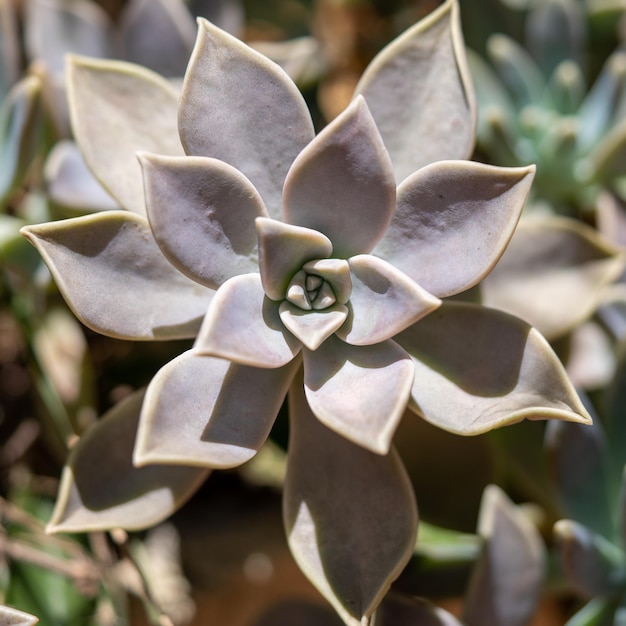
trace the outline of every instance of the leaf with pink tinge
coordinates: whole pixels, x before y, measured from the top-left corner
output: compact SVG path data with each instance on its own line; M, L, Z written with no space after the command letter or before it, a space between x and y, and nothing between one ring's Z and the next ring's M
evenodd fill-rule
M304 380L307 400L314 414L327 426L353 442L379 454L387 454L394 433L407 405L413 381L413 366L410 358L395 342L389 341L371 346L351 346L334 337L330 337L315 351L303 350L305 376Z
M290 281L294 275L306 262L315 260L328 258L332 252L332 244L326 236L319 232L310 229L283 223L277 220L262 218L257 218L256 225L258 236L258 249L260 270L263 286L268 297L277 301L283 300L286 296L287 289Z
M465 606L464 623L468 626L526 626L535 612L546 572L546 551L539 531L525 514L511 502L501 489L494 485L488 485L484 491L479 516L478 531L485 541L482 555L473 573Z
M337 303L323 310L304 310L287 301L280 303L279 310L280 318L286 328L310 350L315 350L344 323L348 315L348 307Z
M417 531L417 514L413 490L403 467L394 450L385 456L378 455L353 444L322 425L312 414L302 393L301 380L296 380L289 393L291 426L286 484L284 498L284 515L290 549L301 569L333 606L348 626L368 626L373 612L412 554Z
M189 57L193 49L196 33L195 23L188 8L182 3L175 0L133 0L125 4L120 19L120 37L122 41L123 57L130 61L157 71L167 77L179 78L184 75Z
M411 394L410 408L438 427L461 435L473 435L526 419L559 419L590 424L591 420L568 378L562 365L547 342L537 331L520 320L504 313L473 304L444 302L441 307L394 338L412 357L415 370L415 380Z
M83 435L71 452L63 472L56 506L47 528L47 532L86 532L120 527L130 530L142 529L156 524L169 516L189 498L206 478L209 472L206 468L177 467L159 465L137 468L132 465L132 456L144 391L134 393L108 412L89 430Z
M100 5L89 0L29 0L24 7L24 41L28 58L45 64L46 69L56 75L63 73L65 57L69 52L95 58L110 58L115 55L114 37L112 37L113 25L106 12Z
M555 339L564 335L591 315L600 301L607 286L619 276L626 264L626 255L591 228L577 220L553 217L528 217L521 221L500 261L480 286L483 303L516 315L533 325L549 339Z
M350 300L351 313L348 321L337 333L338 337L353 345L369 345L385 341L437 308L441 304L440 300L423 289L404 274L383 260L370 255L359 255L349 259L352 282L352 292Z
M397 207L389 228L372 253L386 260L406 274L426 290L439 297L449 296L470 288L486 276L500 258L514 231L531 186L535 170L534 166L519 168L505 168L464 161L445 161L426 166L405 180L398 188Z
M195 353L215 356L233 361L240 364L263 368L276 368L284 366L292 360L301 349L301 342L286 330L279 317L278 304L266 297L259 274L247 274L230 279L217 291L211 306L208 311L195 344Z
M147 69L126 62L71 57L68 66L68 95L73 131L85 159L96 177L123 208L142 215L146 214L141 170L136 157L137 150L167 155L183 155L177 129L178 94L168 81Z
M35 616L8 606L0 606L0 624L3 626L33 626L39 622L39 618Z
M259 191L271 216L278 219L281 214L281 197L285 176L295 157L314 136L312 121L304 99L294 83L280 67L259 53L200 17L197 41L185 77L179 113L180 137L188 155L213 157L224 161L242 171Z
M121 338L143 340L158 340L195 337L209 303L215 292L192 281L174 268L164 257L154 240L146 219L126 211L106 211L82 217L25 227L22 232L38 250L47 264L61 292L76 315L85 325L105 335Z
M396 191L391 163L373 119L364 100L358 97L341 115L327 126L301 153L294 162L286 178L283 199L285 221L319 231L329 237L333 246L333 256L343 258L370 251L382 236L390 222L394 209Z
M265 442L287 392L300 359L295 359L284 368L268 369L254 368L207 356L200 356L189 350L163 367L152 380L148 388L142 410L133 462L138 466L155 463L170 464L182 464L215 468L235 467L251 459Z
M148 216L154 237L168 259L182 272L198 282L215 289L232 276L258 271L257 256L257 237L254 219L267 214L262 200L250 182L237 170L221 161L204 157L162 157L157 155L139 154L139 159L143 169Z
M457 0L449 0L383 49L367 68L356 88L356 93L365 96L394 165L398 183L418 169L434 161L454 159L467 159L472 154L475 139L476 105L471 77L468 69L460 23Z

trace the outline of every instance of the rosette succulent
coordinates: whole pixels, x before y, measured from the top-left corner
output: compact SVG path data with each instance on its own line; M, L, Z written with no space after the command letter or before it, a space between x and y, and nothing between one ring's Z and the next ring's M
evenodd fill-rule
M441 300L475 286L497 262L512 234L530 188L535 168L500 168L466 161L474 145L474 103L465 63L456 2L451 0L380 52L364 74L351 105L316 136L308 109L297 87L277 65L203 19L179 100L161 78L131 64L74 59L70 70L72 125L87 162L127 211L113 211L25 228L24 234L38 247L69 304L84 323L111 336L141 339L196 337L194 346L161 369L146 389L116 408L80 440L66 469L51 530L86 530L116 526L141 528L169 514L212 468L235 467L252 458L265 442L285 397L289 397L290 433L283 512L290 546L299 565L349 625L368 624L378 603L413 551L417 520L415 498L391 439L406 409L449 431L470 435L527 418L590 421L557 359L540 333L514 317L476 305Z
M476 55L471 57L473 73L478 87L479 105L478 146L495 162L509 166L535 163L538 169L530 207L578 217L595 212L602 193L610 192L621 196L623 169L625 58L623 50L618 48L607 60L594 83L588 85L585 58L588 54L584 13L576 0L551 1L534 5L527 16L526 48L504 34L494 34L487 42L488 64Z

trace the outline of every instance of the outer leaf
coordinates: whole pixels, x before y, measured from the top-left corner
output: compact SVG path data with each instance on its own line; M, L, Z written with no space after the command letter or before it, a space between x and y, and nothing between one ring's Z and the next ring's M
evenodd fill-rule
M602 145L615 145L613 138L608 138L613 134L611 126L615 122L620 122L621 116L617 110L617 106L623 96L624 88L626 84L625 68L626 64L626 55L623 50L617 49L606 61L598 77L586 96L578 112L580 123L579 145L584 152L597 146L600 155L603 151ZM619 171L623 173L623 168L618 165ZM623 142L623 129L621 133Z
M199 285L178 272L163 256L155 243L146 220L139 216L123 211L107 211L99 214L27 227L21 231L38 250L48 265L61 292L77 316L84 324L97 331L110 336L133 339L168 339L194 337L214 292Z
M451 432L466 435L477 434L525 419L558 419L586 423L592 421L568 379L562 365L545 340L537 331L514 317L476 305L446 302L436 311L394 338L411 355L416 370L410 407L430 422Z
M465 606L464 622L469 626L526 626L535 611L545 574L546 564L545 548L538 531L521 510L517 509L501 490L493 484L485 488L479 516L478 530L485 540L483 555L473 574Z
M142 411L134 457L137 466L155 463L180 464L219 468L238 466L253 457L266 440L283 401L299 360L295 360L284 368L262 369L233 364L221 359L198 355L190 350L176 358L160 370L149 385Z
M560 337L579 324L594 311L606 286L618 277L626 262L626 257L590 228L577 221L553 217L533 217L522 220L501 260L480 286L484 304L517 315L535 327L550 340Z
M391 265L376 257L369 255L359 255L349 259L351 273L352 291L350 299L351 315L348 322L336 333L340 338L353 345L369 345L385 341L434 310L441 304L440 300L423 289Z
M417 515L412 487L394 450L387 456L376 455L347 441L326 428L312 415L300 387L301 383L296 381L289 393L291 425L287 477L284 500L284 515L290 548L301 569L333 606L348 626L369 626L370 617L391 583L409 559L415 542Z
M192 494L208 475L208 470L195 468L163 466L154 465L137 469L132 464L132 455L144 392L136 392L112 409L92 428L84 434L71 452L68 462L63 471L57 504L47 528L47 532L83 532L121 527L132 531L156 524L170 515Z
M182 272L194 280L215 289L232 276L257 271L257 238L254 219L267 213L258 192L241 173L221 161L200 157L165 157L141 154L139 158L143 168L147 209L151 228L157 242L168 259Z
M379 454L384 454L388 452L392 437L407 405L413 381L413 368L410 358L394 341L388 341L371 346L351 346L334 337L329 337L316 351L304 350L304 378L306 398L314 414L324 424L353 442Z
M511 94L519 109L526 105L541 101L545 85L545 81L530 52L510 37L497 33L489 37L487 44L487 53L506 87Z
M112 25L105 11L98 4L84 0L73 0L69 2L61 0L28 0L25 24L26 35L25 39L30 59L37 59L44 63L55 74L61 74L64 68L64 58L67 53L75 53L91 57L108 58L115 56L115 51L112 45Z
M245 365L273 368L284 366L294 358L301 348L300 341L285 329L279 317L277 304L266 297L258 274L248 274L232 278L219 289L203 323L195 345L196 352L200 354L216 356Z
M141 170L136 158L137 150L166 155L183 155L177 131L178 94L168 81L150 71L130 63L71 57L68 67L68 97L73 131L85 159L96 177L119 203L124 208L145 216L145 206Z
M127 4L121 17L120 30L123 58L158 72L166 77L180 77L184 75L188 60L193 48L195 37L195 25L190 13L183 4L172 0L133 0Z
M536 4L529 13L526 28L526 36L527 48L532 51L534 57L538 62L544 76L548 76L562 61L572 60L583 65L586 42L586 18L585 11L590 9L576 2L562 2L558 0L552 0L540 4Z
M277 220L258 218L256 222L258 237L258 248L260 271L263 287L268 297L277 301L285 299L288 286L294 275L309 261L328 258L332 252L332 244L326 236L314 230L283 223Z
M613 537L614 527L611 511L611 501L616 497L612 492L606 465L607 455L605 436L599 421L595 419L593 425L586 425L563 422L549 422L546 431L546 447L550 454L550 458L558 491L561 495L565 516L576 520L596 532L608 537Z
M432 164L418 171L399 186L396 211L388 231L373 252L397 267L429 292L439 297L449 296L470 288L486 276L499 259L512 235L522 210L534 176L535 166L523 168L502 168L471 162L450 161Z
M23 178L38 153L42 148L43 138L43 113L41 99L41 82L36 76L28 76L17 83L8 93L0 111L0 203L23 182Z
M397 183L418 169L435 161L447 159L468 159L472 152L475 136L476 110L475 98L467 65L460 23L457 0L447 0L444 4L390 44L371 62L357 86L356 93L364 96L370 108L393 162Z
M39 622L39 618L35 616L8 606L0 606L0 624L3 626L33 626Z
M70 140L63 140L56 143L49 155L45 167L45 174L47 185L47 194L54 203L72 211L80 213L119 209L118 204L97 181L87 166L76 144Z
M562 519L555 524L553 529L563 570L570 585L580 594L584 597L590 598L601 595L608 595L618 590L620 583L619 569L623 566L624 552L600 535L595 534L583 525L573 520Z
M593 180L604 182L609 181L613 178L624 174L624 159L626 155L626 120L622 119L619 123L614 126L595 146L593 150L590 154L586 163L588 169L587 176Z
M341 115L324 129L301 153L294 162L286 178L283 199L283 210L287 222L316 230L328 236L333 245L333 256L343 258L370 251L382 236L390 222L394 208L396 190L391 162L369 110L362 97L358 97Z
M226 162L243 172L260 192L271 216L277 219L280 215L282 188L287 171L298 153L314 136L313 126L305 101L293 82L278 66L230 35L203 19L199 19L198 36L185 78L179 114L180 137L187 153L191 155L214 157Z

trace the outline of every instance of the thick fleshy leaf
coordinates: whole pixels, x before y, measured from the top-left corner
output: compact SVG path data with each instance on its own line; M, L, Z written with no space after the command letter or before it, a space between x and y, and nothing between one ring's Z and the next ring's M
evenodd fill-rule
M272 217L279 218L281 214L281 199L284 180L288 170L295 157L314 136L314 129L305 101L295 85L279 66L206 20L199 19L199 29L195 47L185 77L179 114L180 137L188 155L213 157L225 161L245 174L259 191Z
M600 146L608 139L608 143L613 143L611 126L615 121L620 122L623 114L618 108L626 86L626 55L623 50L617 49L606 61L598 77L586 96L577 113L579 118L580 130L578 139L581 151L593 150L597 145L601 154L603 150ZM622 130L622 143L624 138ZM622 167L618 171L623 172Z
M224 360L196 354L191 350L171 361L158 372L149 385L142 410L134 456L135 465L141 466L154 463L191 465L215 468L236 467L253 457L266 440L300 360L296 359L283 368L263 369L234 364Z
M395 342L389 341L371 346L352 346L334 337L330 337L315 351L303 350L305 376L304 381L307 400L314 414L327 426L353 442L379 454L387 454L394 433L407 405L413 381L413 370L411 359Z
M397 183L418 169L432 162L447 159L468 159L472 152L475 138L476 108L474 92L466 60L457 0L447 0L444 4L390 44L370 63L356 88L356 93L365 97L393 162Z
M63 72L66 53L74 53L96 58L110 58L115 56L112 33L112 25L105 11L96 3L85 0L73 0L69 2L62 0L30 0L26 3L25 38L29 58L41 61L56 75Z
M163 466L157 465L141 468L134 467L131 460L144 392L136 392L111 410L83 435L71 452L63 472L56 506L47 528L48 532L83 532L120 527L131 530L141 529L158 523L173 513L195 491L208 475L208 470L201 468Z
M119 205L98 182L88 168L76 144L70 140L63 140L56 143L49 155L45 167L45 174L48 195L55 204L77 213L82 213L118 209Z
M312 414L304 397L298 379L289 392L291 426L287 475L284 498L284 515L290 549L301 569L333 606L348 626L369 626L372 613L393 581L410 558L415 541L417 526L417 512L412 488L395 450L382 457L353 444L325 427Z
M380 239L388 226L394 210L396 189L390 160L374 121L363 98L359 97L335 120L328 125L297 157L287 175L283 197L283 210L287 222L316 230L328 236L333 245L333 256L343 258L370 251Z
M34 159L43 148L43 109L41 99L41 91L42 87L40 79L35 76L28 76L19 81L9 92L3 102L0 111L0 202L10 195L19 185L23 183L23 179Z
M600 420L595 419L592 425L563 422L550 422L546 429L546 448L548 452L557 489L561 497L564 516L574 519L600 534L611 537L614 531L611 507L616 494L611 492L609 476L607 469L607 447Z
M286 328L310 350L317 350L322 343L334 333L344 323L348 316L348 307L337 303L323 310L305 310L289 302L285 301L280 304L279 309L280 318Z
M512 38L501 34L497 33L489 37L487 44L487 53L499 76L516 103L518 109L541 101L545 87L545 81L530 52Z
M277 301L283 300L286 296L288 286L295 273L301 269L303 265L309 261L328 258L332 252L332 244L326 236L319 232L306 228L286 224L277 220L257 218L256 225L258 236L258 251L260 271L263 287L268 297Z
M623 120L611 129L611 132L606 134L601 139L594 147L585 163L587 170L587 175L594 180L603 182L608 181L615 177L622 176L624 171L623 165L626 154L626 120Z
M544 76L549 76L559 64L566 60L572 60L583 65L585 60L585 48L587 44L587 28L585 11L589 10L589 5L584 6L576 2L562 2L558 0L551 0L547 2L535 4L528 14L525 39L528 50L531 50L541 69Z
M144 340L185 338L195 336L208 305L215 292L196 283L177 271L163 256L153 238L148 223L144 218L125 211L106 211L98 214L26 227L21 231L38 250L47 264L61 292L76 315L84 324L100 333L114 337Z
M534 329L517 318L478 305L456 302L444 302L440 308L394 338L412 356L415 372L410 408L430 422L448 431L464 435L473 435L526 419L559 419L590 424L591 419L566 376L565 370L545 339Z
M352 294L350 298L351 314L348 323L338 330L337 335L346 342L355 345L371 345L389 339L440 306L441 301L423 289L404 274L388 263L372 255L359 255L349 259L352 282Z
M589 227L580 222L564 218L536 216L522 219L500 261L480 286L483 303L518 316L534 326L549 339L561 337L592 314L608 284L616 279L626 264L626 257Z
M275 368L284 366L294 358L301 348L301 342L285 329L279 317L278 304L266 297L259 274L247 274L232 278L222 285L216 294L204 320L194 348L198 354L211 355L230 360L240 364L263 368Z
M257 258L257 237L254 219L267 213L257 191L241 173L224 162L204 157L163 157L155 155L139 154L144 175L146 205L151 228L157 242L168 259L182 272L198 282L215 289L228 279L237 275L258 271Z
M147 69L126 62L71 57L68 67L68 95L73 131L85 159L96 177L119 203L125 209L145 216L145 209L142 174L136 155L137 150L174 156L183 154L177 130L178 94L168 81Z
M193 48L196 30L194 20L184 4L173 0L133 0L127 4L120 20L120 30L123 58L153 70L167 77L182 77Z
M535 170L534 166L522 168L504 168L464 161L444 161L422 168L398 187L397 207L388 231L373 252L397 267L429 292L439 297L449 296L470 288L486 276L499 259L512 235L530 189Z
M33 626L39 622L39 618L30 614L8 606L0 606L0 624L3 626Z
M589 598L600 595L606 595L616 591L620 584L619 571L623 568L624 554L622 550L602 536L595 533L577 521L562 519L555 524L553 530L562 567L568 582L574 589L584 597Z
M546 571L546 559L545 548L538 530L522 511L513 504L499 487L489 484L484 492L479 515L478 530L485 542L482 556L473 574L465 604L464 623L470 626L526 626L535 611Z

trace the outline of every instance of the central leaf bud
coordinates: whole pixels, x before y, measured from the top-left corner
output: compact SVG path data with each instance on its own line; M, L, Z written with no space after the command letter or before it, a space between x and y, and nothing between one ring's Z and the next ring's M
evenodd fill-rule
M289 284L286 295L286 299L303 310L323 310L333 305L337 300L334 292L330 284L320 274L308 273L304 268L296 273Z
M344 305L348 300L351 293L351 282L348 261L341 259L320 259L307 262L292 277L288 285L285 295L286 300L304 311L320 311L328 309L337 303Z

